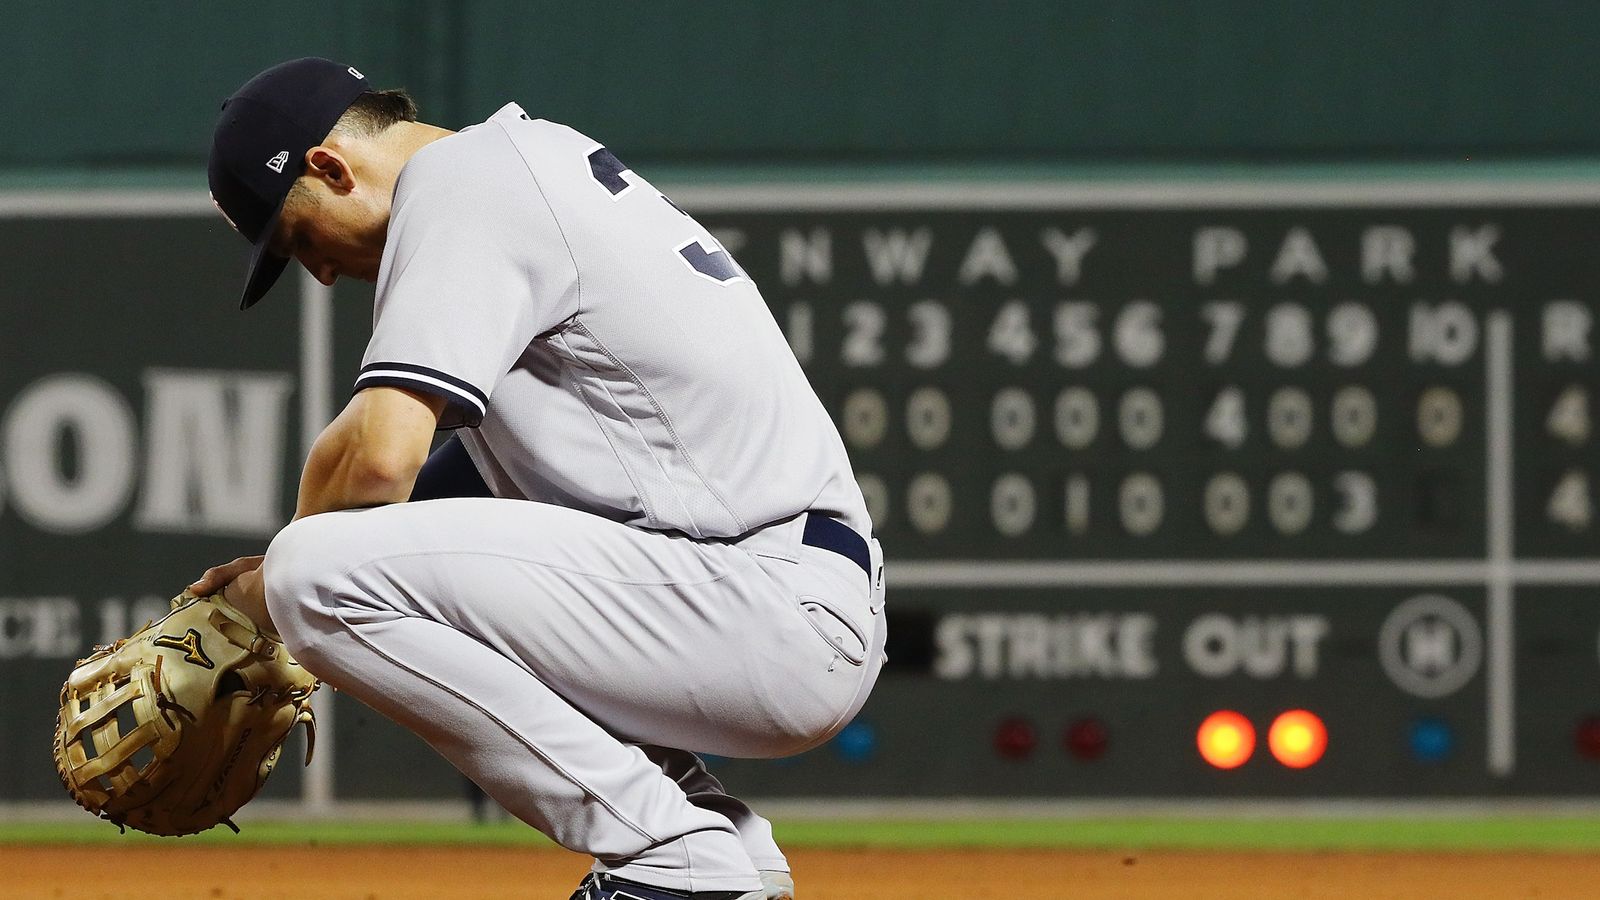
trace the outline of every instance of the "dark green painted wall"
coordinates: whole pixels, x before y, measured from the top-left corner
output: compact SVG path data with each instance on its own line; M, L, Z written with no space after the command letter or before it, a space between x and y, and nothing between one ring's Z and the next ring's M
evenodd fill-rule
M5 4L0 17L0 168L16 171L138 167L191 171L202 160L217 102L252 73L288 57L321 53L358 65L378 83L412 88L430 119L451 126L481 120L507 99L596 135L638 162L960 163L1148 160L1393 159L1516 158L1600 154L1600 94L1592 74L1600 27L1592 5L1578 2L1349 2L1198 0L814 3L581 4L501 0L250 4L181 2L157 5L85 0L73 6Z

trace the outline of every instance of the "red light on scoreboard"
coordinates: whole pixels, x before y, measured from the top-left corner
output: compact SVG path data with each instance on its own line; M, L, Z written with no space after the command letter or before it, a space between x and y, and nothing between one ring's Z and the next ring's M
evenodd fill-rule
M1197 743L1200 754L1207 763L1219 769L1233 769L1245 763L1253 754L1256 738L1254 727L1243 715L1231 710L1221 710L1211 714L1201 723L1197 735Z
M1270 727L1268 735L1268 746L1273 756L1281 763L1290 768L1303 769L1315 764L1323 757L1327 744L1327 732L1324 724L1319 717L1306 710L1292 710L1283 713L1276 718Z
M1580 721L1574 733L1574 744L1579 754L1591 760L1600 760L1600 717L1590 717Z
M1001 757L1012 760L1022 760L1028 758L1036 748L1038 741L1037 731L1028 719L1021 717L1011 717L999 723L995 731L993 741L995 752Z
M1100 719L1093 717L1085 717L1072 722L1065 732L1063 742L1066 749L1072 756L1085 761L1097 760L1105 754L1109 738L1107 728Z

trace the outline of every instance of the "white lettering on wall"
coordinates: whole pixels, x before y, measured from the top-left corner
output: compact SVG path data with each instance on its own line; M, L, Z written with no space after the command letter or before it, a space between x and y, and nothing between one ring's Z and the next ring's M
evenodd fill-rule
M1416 251L1416 240L1408 229L1398 226L1371 226L1363 232L1361 244L1361 264L1363 279L1369 284L1377 284L1387 280L1397 284L1409 284L1415 277L1413 258Z
M148 370L144 376L148 406L146 475L136 521L142 530L189 533L220 533L270 537L283 523L278 512L288 399L294 383L286 374L183 370Z
M1542 317L1542 346L1544 359L1549 362L1586 362L1591 358L1590 333L1593 323L1593 317L1588 307L1574 300L1556 300L1545 304Z
M1313 284L1322 284L1328 279L1329 271L1318 247L1309 230L1300 226L1289 229L1269 272L1273 284L1282 285L1297 277L1302 278Z
M20 598L0 597L0 659L37 658L73 658L83 650L79 632L79 606L72 597L34 597Z
M1186 630L1182 643L1185 660L1193 671L1204 677L1221 678L1241 673L1257 679L1272 679L1290 672L1301 679L1315 677L1319 667L1319 646L1330 630L1327 618L1319 615L1255 616L1236 617L1215 613L1197 617Z
M814 227L803 233L798 229L785 229L779 237L780 276L784 284L792 286L808 280L818 284L826 284L832 281L832 255L831 235L828 229L821 227Z
M287 373L154 369L145 373L144 440L133 408L112 384L93 374L74 372L49 374L23 386L0 414L0 514L10 512L40 532L75 535L102 529L124 514L139 493L133 524L138 530L267 537L283 524L282 503L285 456L288 451L288 406L295 382Z
M1057 615L996 613L976 615L947 615L940 620L935 631L936 657L932 671L944 680L981 679L1065 679L1078 678L1143 679L1156 675L1158 667L1153 648L1156 618L1144 613L1093 613Z
M1000 285L1011 285L1017 281L1018 271L1009 251L998 230L993 228L985 228L978 233L971 244L959 270L958 279L963 286L969 286L985 279L991 279Z
M1222 270L1238 266L1245 258L1248 247L1247 239L1241 230L1233 227L1211 226L1196 230L1192 243L1192 273L1196 283L1204 285L1213 284Z
M1093 229L1085 227L1078 229L1069 236L1060 229L1051 227L1041 232L1041 241L1046 250L1053 256L1056 262L1058 283L1062 285L1075 285L1082 276L1084 258L1097 241L1097 234Z
M136 430L132 411L111 385L98 377L77 372L47 376L27 386L15 399L1 424L5 476L10 486L10 503L22 518L42 531L64 534L79 534L100 528L119 515L134 485ZM63 441L69 441L75 458L70 475L58 450Z
M1492 251L1501 234L1499 227L1493 224L1486 224L1473 229L1458 225L1452 229L1450 235L1450 267L1452 279L1458 283L1466 283L1476 279L1492 284L1500 282L1504 276L1503 268Z
M933 240L932 229L924 227L910 232L898 228L882 231L875 229L867 230L863 236L863 245L874 280L879 285L889 285L897 283L915 284L920 280Z

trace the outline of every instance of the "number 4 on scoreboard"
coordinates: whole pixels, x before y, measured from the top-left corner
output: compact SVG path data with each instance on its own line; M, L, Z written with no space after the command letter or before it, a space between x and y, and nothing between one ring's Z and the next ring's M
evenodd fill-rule
M1023 365L1032 357L1038 342L1032 330L1028 308L1023 302L1014 300L1003 305L992 322L987 339L987 346L990 351L1016 365Z
M1550 520L1575 532L1588 530L1592 519L1592 507L1587 473L1580 469L1571 469L1565 473L1552 492L1546 508L1547 515Z
M1580 385L1570 385L1559 394L1552 405L1546 420L1547 432L1552 436L1572 446L1580 446L1588 441L1590 433L1590 421L1587 389Z

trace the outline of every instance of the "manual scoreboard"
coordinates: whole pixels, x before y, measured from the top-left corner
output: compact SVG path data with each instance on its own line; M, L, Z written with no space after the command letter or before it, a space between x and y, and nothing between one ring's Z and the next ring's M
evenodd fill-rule
M742 794L774 796L1283 797L1600 796L1600 469L1595 432L1600 302L1600 183L1035 184L667 187L756 280L846 444L888 557L890 664L862 715L827 745L789 761L713 761ZM343 400L370 332L370 287L310 281L243 317L223 301L237 289L239 250L203 195L39 195L0 197L0 302L15 323L0 371L0 671L0 800L60 799L59 784L38 737L50 733L55 693L74 660L163 610L177 574L259 550L291 513L304 449ZM460 776L412 736L351 700L327 700L328 771L284 770L267 790L316 798L459 797ZM141 265L98 270L74 262L109 248ZM173 346L234 347L227 358L173 356Z
M844 438L889 560L891 666L862 719L833 746L791 765L826 768L844 792L1096 795L1438 795L1600 793L1600 528L1595 521L1595 316L1600 307L1600 210L1554 185L1529 192L1458 184L1250 186L864 188L823 198L816 192L686 201L758 283ZM1283 712L1308 713L1323 732L1317 754L1278 756ZM814 791L820 783L784 768L728 763L775 790ZM1240 738L1255 748L1232 766L1208 762L1205 741ZM1205 735L1200 725L1214 712L1236 714L1245 729Z

